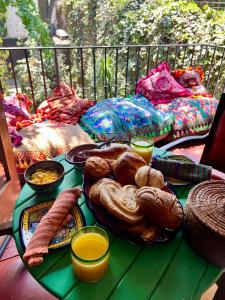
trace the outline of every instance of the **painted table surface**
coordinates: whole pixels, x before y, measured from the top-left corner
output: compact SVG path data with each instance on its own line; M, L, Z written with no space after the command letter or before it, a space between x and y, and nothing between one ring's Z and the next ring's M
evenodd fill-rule
M26 267L36 280L50 292L60 299L94 300L109 299L128 300L139 300L143 299L160 300L169 300L200 299L201 294L221 275L222 269L208 263L193 252L184 239L181 231L173 241L166 245L150 246L140 246L112 235L110 235L111 241L110 267L103 279L96 283L83 283L77 280L74 276L71 263L70 250L69 246L54 251L44 257L44 264L31 268ZM58 189L53 193L46 195L38 195L26 184L23 188L17 200L13 218L13 232L18 251L22 259L24 252L20 242L19 233L19 224L21 212L27 207L37 203L52 199L57 196L58 193L66 188L78 186L82 184L82 172L76 169L64 159L64 154L54 159L63 163L65 170L65 175L64 180ZM91 225L96 224L94 217L87 207L83 197L79 200L79 204L84 214L87 225ZM185 204L186 199L191 187L176 187L177 194L182 204Z

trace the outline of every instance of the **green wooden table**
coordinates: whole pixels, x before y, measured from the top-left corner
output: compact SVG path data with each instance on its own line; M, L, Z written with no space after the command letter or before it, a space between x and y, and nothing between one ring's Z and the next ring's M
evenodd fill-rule
M103 279L97 283L83 283L78 281L74 276L72 268L69 247L58 249L45 256L44 261L42 265L31 268L26 267L36 280L50 292L60 299L94 300L109 299L139 300L143 299L160 300L170 300L199 299L202 293L214 282L218 279L223 270L208 263L195 254L189 247L185 241L181 231L172 242L163 246L143 247L111 235L110 249L111 249L110 260L110 267ZM58 190L51 194L45 195L38 195L26 184L22 190L17 200L13 218L13 231L14 237L21 259L24 252L21 245L19 236L20 216L23 209L36 203L52 199L62 190L82 184L81 172L65 161L64 155L55 158L64 165L65 171L65 178ZM79 202L88 226L96 223L95 219L90 211L87 207L83 196ZM188 194L190 187L180 187L176 189L180 201L184 204Z

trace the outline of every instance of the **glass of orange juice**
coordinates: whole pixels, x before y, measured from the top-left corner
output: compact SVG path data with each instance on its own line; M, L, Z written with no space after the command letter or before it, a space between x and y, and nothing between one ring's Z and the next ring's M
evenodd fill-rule
M109 239L107 234L102 228L95 226L89 226L79 229L73 236L71 242L71 250L72 262L75 274L78 279L85 282L95 282L101 279L108 267L109 263Z
M131 139L131 146L132 150L143 158L147 163L151 163L154 144L152 139L144 136L137 136Z

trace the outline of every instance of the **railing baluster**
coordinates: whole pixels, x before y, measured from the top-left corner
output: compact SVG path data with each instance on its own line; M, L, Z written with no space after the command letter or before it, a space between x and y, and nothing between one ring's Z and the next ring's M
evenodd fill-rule
M203 58L203 64L204 64L206 56L208 50L208 46L206 44L205 47L205 52Z
M39 49L40 56L41 60L41 67L42 71L43 83L44 87L45 99L47 99L47 91L46 86L45 73L43 61L42 49Z
M0 77L0 93L3 94L4 94L3 86L2 85L2 81Z
M27 68L29 81L31 90L33 103L35 111L36 111L37 107L35 100L34 93L33 84L30 70L28 56L27 49L24 49L25 55L25 57Z
M136 50L137 57L136 66L136 71L135 86L135 90L136 92L137 84L138 80L140 71L139 67L140 61L140 47L137 47Z
M85 94L84 81L84 75L85 77L84 72L83 57L83 50L81 47L80 51L81 65L81 74L82 88L82 92L83 98L85 98Z
M159 53L159 47L158 45L157 50L156 62L155 67L159 66L158 65Z
M126 65L126 73L125 77L126 75L125 82L125 98L127 96L127 92L128 78L128 74L129 60L129 55L130 49L128 46L127 50L127 54Z
M167 52L166 57L166 61L168 61L169 51L170 47L168 45L167 47Z
M206 87L207 89L209 85L209 81L211 73L213 66L213 64L214 60L217 47L215 45L213 53L211 60L210 67L207 78L206 83Z
M107 86L108 88L107 84L108 86L107 79L107 56L106 47L104 50L104 86L105 98L107 98Z
M193 62L193 58L195 50L195 45L192 50L192 52L190 62L190 66L192 66Z
M67 52L69 67L69 73L70 85L71 89L73 86L72 81L71 66L70 50L68 47Z
M118 83L118 73L117 75L118 71L118 48L116 48L116 54L115 69L115 89L114 96L117 97L117 89L118 85L117 87Z
M182 68L184 65L184 63L186 55L187 50L187 46L185 46L184 49L184 53L182 63Z
M96 102L96 59L95 48L92 48L93 62L93 67L94 81L93 92L94 90L94 99Z
M59 77L59 70L58 63L57 50L58 49L54 48L54 57L55 61L56 75L56 82L58 87L59 85L59 80L60 82Z
M15 70L14 65L12 54L11 50L9 50L9 55L11 64L13 77L16 90L17 94L18 92L18 87L17 83Z
M200 51L199 56L197 60L198 65L201 61L202 54L203 46L202 44L200 47Z
M150 59L151 51L151 47L149 46L148 48L147 61L146 75L148 75L150 66Z
M177 51L178 47L176 45L175 47L175 55L173 69L177 68L176 67L177 53Z
M218 73L214 89L213 96L216 94L217 90L218 83L222 68L223 62L224 62L225 54L225 49L224 47L223 52L220 65L218 72Z

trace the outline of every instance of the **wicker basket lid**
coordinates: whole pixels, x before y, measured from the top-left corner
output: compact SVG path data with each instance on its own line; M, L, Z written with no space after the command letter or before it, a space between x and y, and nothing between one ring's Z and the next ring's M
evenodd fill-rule
M209 181L205 181L195 186L190 192L188 196L187 205L186 209L191 209L192 212L198 220L210 229L221 236L225 238L225 180L210 180Z

